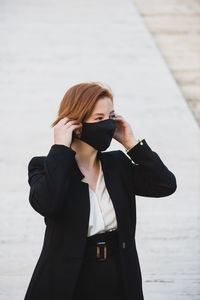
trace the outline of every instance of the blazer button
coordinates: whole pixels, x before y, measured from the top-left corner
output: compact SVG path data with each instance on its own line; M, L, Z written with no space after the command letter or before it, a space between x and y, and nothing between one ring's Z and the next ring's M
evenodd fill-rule
M143 145L143 143L141 139L138 139L140 145Z
M122 242L122 247L125 248L125 242Z

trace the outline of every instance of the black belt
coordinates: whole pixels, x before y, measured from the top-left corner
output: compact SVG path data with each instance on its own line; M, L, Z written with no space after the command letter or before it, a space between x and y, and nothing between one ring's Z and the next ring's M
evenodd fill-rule
M119 253L119 242L118 237L119 233L117 228L116 230L103 232L104 233L98 233L94 235L87 237L87 240L85 252L85 258L89 260L105 261L107 258L115 254Z

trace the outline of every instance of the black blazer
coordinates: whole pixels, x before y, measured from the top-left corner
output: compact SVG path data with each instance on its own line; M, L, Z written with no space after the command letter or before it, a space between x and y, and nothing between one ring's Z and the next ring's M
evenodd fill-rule
M88 229L90 206L88 184L80 180L84 177L75 159L76 152L68 146L53 144L47 156L36 156L31 159L28 165L28 181L30 188L29 201L34 210L43 216L46 226L42 250L34 270L24 300L71 300L75 288L84 254ZM117 150L104 152L98 151L97 155L101 162L105 183L114 206L119 230L119 239L120 255L127 300L143 300L142 278L135 241L136 217L136 208L135 195L150 197L164 197L173 194L177 188L175 176L165 165L156 152L152 151L144 138L140 143L136 144L126 155L123 151Z

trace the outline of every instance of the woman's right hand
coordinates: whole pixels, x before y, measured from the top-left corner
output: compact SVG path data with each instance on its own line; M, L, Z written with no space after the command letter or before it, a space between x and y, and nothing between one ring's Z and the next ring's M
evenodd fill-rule
M73 131L77 128L81 128L82 124L81 123L77 124L77 120L70 120L69 118L65 117L66 118L62 118L54 127L54 143L57 144L62 144L66 146L70 147L72 140L72 135Z

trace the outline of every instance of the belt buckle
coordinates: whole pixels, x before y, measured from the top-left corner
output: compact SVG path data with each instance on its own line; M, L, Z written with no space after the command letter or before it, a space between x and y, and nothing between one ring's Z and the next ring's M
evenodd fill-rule
M107 249L106 242L104 241L100 242L97 242L97 248L96 246L97 252L96 252L97 254L97 260L104 261L106 260L107 256ZM101 255L102 251L100 250L103 250L103 258ZM104 247L101 247L102 246Z

